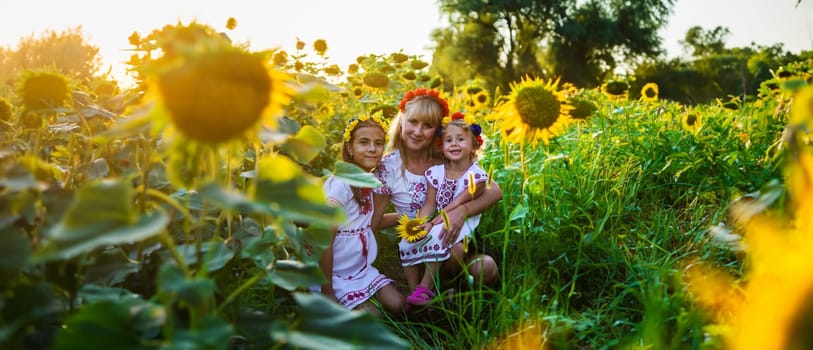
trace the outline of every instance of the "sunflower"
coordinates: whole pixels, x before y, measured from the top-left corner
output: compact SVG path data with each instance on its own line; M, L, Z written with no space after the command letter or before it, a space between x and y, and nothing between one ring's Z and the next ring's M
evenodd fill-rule
M603 94L612 100L617 100L626 99L628 94L629 86L626 82L618 80L613 80L607 82L601 86L601 90Z
M390 59L396 63L400 64L401 63L406 62L409 58L408 56L402 53L393 53L390 55Z
M528 349L546 349L549 335L544 324L540 322L529 323L524 321L515 331L505 336L504 339L498 340L486 345L485 349L523 350Z
M263 57L233 48L223 48L215 51L202 53L188 59L185 64L166 71L158 77L157 84L161 102L168 112L172 125L182 134L189 139L212 144L234 139L248 132L262 120L269 126L275 126L275 116L289 100L290 88L285 87L286 76L268 68Z
M647 83L642 87L641 92L641 99L645 102L653 102L658 100L658 96L659 92L658 85L654 83Z
M417 242L427 236L428 232L420 227L426 223L426 217L411 219L405 214L400 216L396 230L398 237L406 240L411 243Z
M410 62L411 67L415 70L419 70L425 68L429 64L425 62L420 60L414 60Z
M1 97L0 98L0 121L2 121L6 122L10 121L13 115L12 112L12 104L7 100Z
M813 210L813 156L806 147L800 147L808 137L806 125L813 117L808 105L792 105L792 113L803 119L789 125L786 136L788 157L784 169L790 205L782 206L790 211L779 216L772 213L761 213L745 218L735 216L738 225L742 225L746 231L743 237L747 253L745 280L747 284L743 289L742 300L734 300L726 307L732 310L733 317L721 319L724 339L730 349L809 349L813 346L809 332L813 325L813 273L810 267L810 257L813 253L813 218L810 214ZM724 293L737 285L730 283L718 287L708 286ZM743 212L738 206L749 205L745 202L734 202L732 213Z
M313 48L316 53L321 56L325 55L328 48L327 43L324 39L318 39L313 42Z
M25 74L19 87L19 95L22 96L22 104L26 110L38 110L65 106L70 100L70 87L68 79L59 73L47 71L27 71Z
M490 97L488 91L482 90L471 96L472 108L475 110L483 110L488 108L490 103Z
M700 114L696 112L689 112L685 113L682 119L682 124L685 129L695 134L699 131L702 126L702 119Z
M282 50L281 50L273 54L272 60L273 62L276 66L284 66L288 61L288 55L286 51Z
M362 80L364 84L368 86L373 88L382 89L386 88L389 84L389 78L384 74L376 72L369 72L363 76Z
M572 119L583 120L588 118L599 109L596 104L588 99L578 96L572 96L567 99L574 108L570 112Z
M498 106L491 118L502 122L501 131L506 142L521 143L535 143L540 139L547 145L549 138L557 135L562 132L565 126L571 122L570 112L573 108L567 101L563 94L557 90L559 79L546 81L538 78L526 78L518 83L511 83L511 93L506 97L505 101Z
M790 121L791 124L797 124L802 123L813 124L813 85L805 88L795 93L793 97L792 105L792 109Z

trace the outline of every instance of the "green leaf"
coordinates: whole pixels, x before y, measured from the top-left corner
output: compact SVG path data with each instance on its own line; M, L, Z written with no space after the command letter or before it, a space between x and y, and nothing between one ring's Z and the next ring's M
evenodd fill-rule
M295 136L290 138L281 146L281 150L285 153L290 155L294 159L300 162L305 163L309 162L318 155L321 150L325 147L326 142L324 137L317 129L310 125L305 125L299 130Z
M29 189L35 189L37 186L37 181L31 171L26 168L23 164L16 163L8 169L4 171L4 176L0 180L0 188L3 188L3 191L9 193L13 193Z
M142 302L144 301L140 296L124 288L109 287L92 284L87 284L82 286L79 292L79 296L82 300L84 304L91 304L106 301L121 303L125 305L131 305Z
M201 254L206 263L207 271L213 271L218 270L227 264L233 258L234 253L228 245L223 241L208 241L200 244ZM178 245L177 248L185 263L190 265L198 263L197 244L190 244ZM164 259L171 259L167 252Z
M329 206L325 203L324 196L321 186L299 178L295 178L289 181L277 182L265 179L257 180L257 194L254 200L247 197L244 193L234 190L225 189L216 184L208 184L201 186L198 193L205 199L209 200L226 209L232 209L245 214L269 214L316 225L329 226L338 224L339 211L335 208Z
M140 270L142 265L126 258L119 249L108 249L97 254L93 254L92 260L84 264L85 283L93 283L105 285L115 285L124 281L129 274L134 273Z
M339 209L326 205L321 185L304 181L300 178L285 182L277 182L261 179L257 181L256 201L266 206L272 214L283 216L292 220L329 227L338 224Z
M319 294L299 293L293 293L294 298L301 310L302 321L293 329L283 323L275 323L271 333L273 339L279 342L283 342L302 349L331 349L335 350L352 349L410 349L410 344L390 332L385 325L368 312L356 311L351 311L327 299Z
M158 277L159 289L161 293L173 300L176 298L185 303L185 305L195 308L203 307L213 300L215 287L214 281L208 278L196 278L188 280L178 266L171 264L165 264L160 268Z
M144 134L148 132L154 119L147 113L130 114L128 117L119 119L114 125L103 132L98 134L93 138L94 142L102 143L109 142L112 140L123 139L140 134Z
M0 272L11 272L18 271L28 265L31 254L31 246L24 233L15 227L7 227L0 230Z
M274 231L270 230L266 230L261 237L253 237L245 240L244 248L240 252L241 258L248 258L253 260L259 268L265 269L275 261L274 247L279 240L276 236Z
M525 218L529 211L528 208L522 205L517 205L512 211L509 217L509 222L512 222L516 220L523 219Z
M331 174L337 177L348 183L349 185L359 187L370 187L374 188L382 186L381 182L371 173L362 169L354 164L341 161L337 161L335 164L335 173Z
M37 253L36 257L41 260L68 259L104 246L117 244L138 242L158 234L164 230L169 221L168 216L164 212L159 210L141 217L137 222L127 225L110 221L104 221L88 222L81 226L76 226L72 228L65 226L64 222L57 224L52 231L52 236L42 248Z
M75 314L68 318L64 326L56 335L53 348L58 350L63 349L147 349L148 347L141 345L142 339L133 325L129 307L122 303L110 301L102 301L102 302L85 305Z
M201 320L197 329L193 330L182 329L178 330L171 344L166 344L166 348L173 349L227 349L233 332L230 324L221 318L213 315L208 315Z
M291 291L299 287L308 287L322 284L324 280L323 275L318 266L312 265L307 265L302 262L293 260L278 260L274 265L272 270L269 271L268 278L275 284L287 290Z
M130 224L136 221L136 214L132 206L133 193L132 186L128 181L120 180L105 180L91 183L81 188L76 194L76 199L68 209L62 221L64 226L68 229L83 227L91 223L107 222L117 224ZM53 238L60 238L57 234Z

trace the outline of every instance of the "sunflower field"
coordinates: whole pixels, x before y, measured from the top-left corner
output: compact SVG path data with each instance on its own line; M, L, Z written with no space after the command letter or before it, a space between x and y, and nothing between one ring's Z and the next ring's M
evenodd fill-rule
M658 85L617 77L594 89L581 89L554 77L525 77L502 92L475 81L451 87L430 73L430 64L404 52L361 56L346 68L328 62L329 42L297 42L296 51L252 51L203 24L175 24L129 38L134 53L129 64L138 84L127 90L102 82L77 81L52 68L24 72L15 88L0 92L0 347L10 349L624 349L813 349L813 268L813 160L809 134L813 127L813 61L796 62L780 69L789 74L766 81L756 96L691 106L658 99ZM350 118L379 112L386 120L394 117L404 92L421 87L437 89L451 108L474 117L482 124L485 146L479 162L503 189L503 200L483 214L477 234L498 251L500 282L496 289L474 285L439 297L422 313L380 319L361 311L349 311L306 288L323 282L317 260L344 214L326 204L321 181L331 174L362 184L370 183L369 175L338 160L344 126ZM378 269L403 281L394 231L378 232Z

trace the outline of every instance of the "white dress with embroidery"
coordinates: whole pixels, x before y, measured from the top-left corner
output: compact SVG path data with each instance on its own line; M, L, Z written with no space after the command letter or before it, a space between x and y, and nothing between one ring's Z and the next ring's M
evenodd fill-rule
M366 191L365 196L368 204L361 207L353 197L352 189L346 182L334 177L329 177L323 185L323 189L328 199L341 205L345 211L346 219L345 223L339 226L334 236L333 249L333 286L336 297L340 303L349 309L353 309L376 294L376 292L386 285L395 282L379 272L372 264L377 256L377 243L370 225L372 218L372 191Z
M403 163L399 152L393 152L384 157L374 174L382 182L383 186L373 190L377 193L391 196L391 201L399 214L406 214L413 219L418 213L426 197L427 186L431 182L433 187L437 188L437 209L447 206L455 196L466 191L468 187L468 173L473 171L476 184L487 180L487 175L480 167L475 164L458 179L446 179L444 165L432 166L424 175L415 175L402 167ZM442 223L433 227L425 238L417 242L411 243L402 239L399 243L399 250L402 266L409 266L429 262L439 262L447 260L450 256L450 250L443 245L439 235L442 228ZM466 220L455 244L471 234L479 223L479 214Z

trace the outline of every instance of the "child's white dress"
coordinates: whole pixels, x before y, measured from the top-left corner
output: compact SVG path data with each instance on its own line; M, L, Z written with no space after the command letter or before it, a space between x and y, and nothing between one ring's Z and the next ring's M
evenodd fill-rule
M393 176L393 172L401 172L400 163L400 155L393 151L390 161L384 160L377 170L377 175L384 185L382 188L376 189L377 192L386 194L406 192L414 195L421 194L425 197L427 185L436 188L436 196L437 210L444 208L458 195L468 192L469 172L473 176L475 185L488 180L487 173L475 163L457 179L447 179L444 165L438 165L430 167L421 178L403 169L406 180L399 181L399 176ZM411 243L403 239L399 243L399 250L402 266L410 266L427 262L439 262L447 260L450 256L449 247L461 241L466 237L470 236L479 223L480 214L467 218L456 241L448 247L444 247L440 235L443 224L435 225L425 238L417 242ZM404 211L413 219L421 207L416 205L415 198L410 198L409 209L417 208L417 210ZM396 196L393 194L393 203L396 204ZM407 205L396 205L396 209Z
M368 204L362 207L353 197L351 187L343 181L334 177L329 177L323 185L323 189L329 201L340 204L344 209L346 217L345 223L339 226L334 236L333 249L333 286L336 297L340 303L349 309L353 309L376 294L376 292L386 285L395 282L379 272L372 264L377 256L377 243L370 225L373 213L372 206L372 191L368 189L363 192Z

